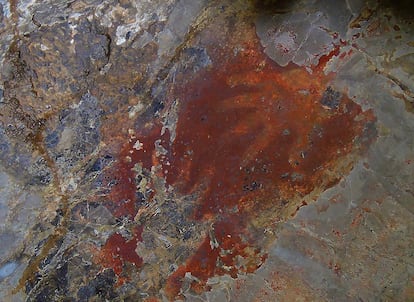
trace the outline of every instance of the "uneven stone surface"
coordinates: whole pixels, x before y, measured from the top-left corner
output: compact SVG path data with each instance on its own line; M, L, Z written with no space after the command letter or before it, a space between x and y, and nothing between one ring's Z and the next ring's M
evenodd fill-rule
M414 28L409 1L276 1L206 1L200 0L114 1L0 0L0 268L0 301L409 301L414 300L414 195L413 191L414 159L414 64Z

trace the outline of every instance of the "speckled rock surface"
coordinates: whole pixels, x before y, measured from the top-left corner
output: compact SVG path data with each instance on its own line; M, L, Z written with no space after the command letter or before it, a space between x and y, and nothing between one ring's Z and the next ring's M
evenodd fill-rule
M0 272L0 301L380 301L413 301L414 295L414 27L410 1L246 1L161 0L153 1L62 1L13 0L0 2Z

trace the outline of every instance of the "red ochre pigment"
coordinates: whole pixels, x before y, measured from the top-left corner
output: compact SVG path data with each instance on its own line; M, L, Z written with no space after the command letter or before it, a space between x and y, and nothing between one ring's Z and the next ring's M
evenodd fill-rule
M136 194L135 172L133 170L136 163L140 163L146 170L151 170L151 166L157 163L154 151L155 140L160 139L161 126L155 126L150 129L143 129L139 136L139 140L143 145L145 149L139 150L134 149L134 145L138 138L134 136L128 139L128 143L123 148L118 156L118 163L112 172L111 179L115 184L111 189L109 196L109 198L112 202L108 206L115 217L123 217L134 218L138 210L136 203L137 199ZM167 135L164 136L168 139Z
M124 238L121 234L117 233L112 234L107 240L105 244L101 249L99 257L101 263L103 267L108 268L112 268L116 275L118 275L118 284L122 284L127 278L120 277L123 271L123 267L126 262L130 263L139 268L142 264L142 260L135 251L138 242L142 240L141 233L142 235L142 228L135 228L131 238Z
M354 149L355 139L361 136L367 124L374 120L371 112L362 112L360 106L341 95L338 107L328 108L321 104L322 97L333 77L324 75L322 66L316 66L311 74L303 68L290 66L283 69L266 57L256 44L244 46L243 50L234 56L232 50L228 50L229 57L213 58L212 68L198 73L196 77L175 89L174 98L179 100L179 109L175 140L170 142L168 133L161 136L161 121L155 120L151 126L141 127L134 136L144 145L142 150L133 150L134 139L127 143L121 152L115 176L118 182L113 188L110 197L114 204L113 213L119 217L125 215L132 217L137 213L133 166L137 163L150 170L152 166L160 167L168 185L172 185L178 195L193 194L198 197L191 220L211 221L212 229L193 255L168 278L165 290L170 300L179 295L185 273L189 272L201 281L192 283L192 289L197 292L208 290L206 283L209 277L227 274L235 278L240 273L254 272L264 261L266 254L261 250L259 241L263 236L263 230L253 225L262 218L270 224L278 220L279 210L295 196L305 196L316 188L325 189L338 181L341 175L327 176L337 163ZM154 145L157 138L168 152L165 156L157 157ZM321 65L340 52L336 47L334 52L321 60ZM120 262L111 265L119 272ZM132 244L125 249L135 249Z
M216 64L220 69L212 70L185 87L180 97L182 103L175 138L170 151L171 165L167 167L166 183L173 184L181 194L199 193L198 205L194 213L194 220L214 220L213 231L218 247L212 248L210 235L205 239L193 256L170 277L165 290L171 299L178 295L184 275L189 272L200 280L200 284L194 284L193 290L202 291L208 289L205 285L209 277L226 274L236 277L238 273L254 272L262 263L264 257L250 232L252 220L257 220L262 211L275 209L295 195L305 196L317 187L334 183L338 178L327 181L324 177L326 171L339 159L353 150L353 140L361 134L368 120L372 119L370 113L362 113L361 108L343 95L338 108L324 108L320 102L332 76L326 77L318 66L311 75L302 68L291 67L282 69L253 48L245 47L245 51L222 65ZM241 256L248 265L241 266L238 262ZM273 219L278 219L276 210ZM221 255L224 250L226 255Z

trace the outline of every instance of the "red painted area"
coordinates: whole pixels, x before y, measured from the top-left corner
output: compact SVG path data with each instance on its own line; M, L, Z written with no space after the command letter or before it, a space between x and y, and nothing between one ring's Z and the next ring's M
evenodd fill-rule
M121 277L125 263L127 262L139 267L142 265L142 259L136 254L135 250L138 242L142 240L141 234L143 229L141 228L135 228L131 238L124 238L121 234L117 233L112 234L107 240L105 244L101 249L99 256L99 260L104 268L112 268L117 276ZM123 283L125 279L120 278L121 283Z
M175 271L166 282L165 291L170 300L178 297L187 271L200 281L191 283L192 290L199 292L209 289L206 283L210 277L227 274L236 278L237 274L254 272L267 257L262 250L264 227L278 221L281 211L287 207L293 198L302 198L317 188L325 189L338 181L341 176L334 174L336 164L354 149L355 139L361 136L367 123L374 120L371 112L362 112L361 108L345 96L341 96L338 108L326 108L320 102L334 75L324 76L323 67L333 57L340 53L339 45L328 55L322 57L312 74L298 67L281 68L265 56L256 43L246 44L236 55L232 49L222 50L230 56L212 55L213 68L200 72L188 82L175 84L173 99L178 99L180 104L175 139L171 143L168 131L161 135L162 126L159 120L150 125L140 125L134 135L121 151L114 174L117 183L111 189L112 212L118 217L123 216L133 217L137 212L136 188L134 166L138 162L148 171L155 167L158 177L164 177L167 184L173 187L177 195L190 195L197 196L191 219L210 223L211 229L192 256ZM130 250L134 244L115 234L113 248L104 248L110 256L106 261L120 274L123 261L141 263L134 249L132 255L120 251L125 248ZM155 146L158 139L168 154L158 154ZM293 205L292 217L300 207L306 205L305 201L298 205ZM140 151L133 148L137 139L144 145Z
M142 127L139 137L135 136L130 137L118 156L118 161L111 173L111 180L115 182L111 189L110 193L108 197L111 202L108 207L116 217L126 216L132 218L135 216L138 210L136 203L137 199L136 195L137 191L135 179L136 174L133 170L136 163L140 163L144 168L150 170L153 165L157 165L157 159L154 155L155 145L155 140L160 139L161 127L158 125L154 126L153 124L151 128ZM138 150L134 146L138 139L142 145L142 149Z
M266 256L261 254L260 248L252 248L251 243L254 239L249 234L245 232L246 224L244 221L244 216L229 215L216 222L213 226L211 234L206 237L199 247L192 258L190 258L186 265L179 268L170 278L167 284L166 291L172 297L178 296L182 280L187 272L191 272L192 275L201 281L192 283L192 290L200 293L206 289L205 284L210 276L227 274L236 279L238 273L253 273L264 261Z
M265 57L259 49L246 45L245 50L227 61L221 58L220 68L204 73L185 86L180 94L181 108L176 137L170 149L170 166L163 168L169 170L166 175L167 183L173 185L180 194L196 193L199 197L193 220L214 220L213 228L214 238L208 235L193 256L171 276L167 282L166 291L171 299L179 295L182 281L187 271L201 281L193 285L193 290L200 291L208 289L205 285L209 277L226 274L236 278L238 273L254 272L263 262L259 241L264 236L254 232L253 224L270 211L275 211L274 217L264 218L270 223L279 215L277 211L294 196L305 196L317 187L327 187L333 185L340 177L326 177L326 172L340 158L352 151L354 139L361 134L367 122L373 119L370 113L363 113L359 106L343 95L338 109L325 109L319 101L333 76L324 76L321 65L310 74L303 69L290 67L282 69ZM339 54L339 47L320 61L324 64L333 56ZM213 238L219 247L212 248ZM307 204L303 202L297 209Z
M321 56L320 58L317 66L313 68L313 70L318 72L322 72L328 62L334 57L339 55L340 54L341 46L343 46L347 44L341 40L341 45L335 45L331 52L330 52L327 54Z
M316 71L312 75L304 70L290 68L283 71L259 52L248 49L221 68L210 72L193 81L189 87L185 87L181 96L183 101L177 128L177 135L170 152L171 165L164 168L169 171L166 176L167 182L174 185L178 191L184 194L201 192L200 203L194 214L194 219L205 219L210 218L253 197L267 195L271 191L282 191L288 197L297 192L303 195L308 193L320 182L323 170L330 162L351 150L353 138L359 134L365 122L355 122L354 118L361 113L360 107L345 97L341 99L341 108L337 110L325 110L319 102L330 78Z

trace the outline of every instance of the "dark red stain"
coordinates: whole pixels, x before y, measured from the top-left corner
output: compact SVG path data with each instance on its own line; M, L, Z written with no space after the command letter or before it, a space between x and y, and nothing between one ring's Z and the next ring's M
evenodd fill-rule
M341 46L345 46L347 42L340 40L340 44L338 45L334 45L334 47L330 52L326 54L321 56L319 59L318 65L313 68L313 70L318 72L322 72L326 65L332 58L337 56L339 55L341 50Z
M185 87L181 96L182 104L177 127L177 136L170 149L170 166L165 166L167 183L172 184L181 194L200 193L199 205L194 213L194 219L206 219L211 218L235 206L241 207L250 200L260 197L275 196L275 192L289 197L298 192L302 195L307 194L324 181L320 177L332 161L350 152L352 148L352 140L360 134L366 120L356 122L354 118L362 113L360 107L344 96L341 100L341 107L337 110L328 110L319 104L329 79L320 72L316 72L312 75L301 69L292 69L282 70L258 52L247 51L218 70L213 70Z
M304 197L316 188L326 189L340 180L340 175L332 175L335 165L354 149L354 141L363 134L366 125L374 120L371 112L362 112L361 107L343 95L339 107L330 109L321 105L321 99L334 75L325 76L322 68L331 57L339 55L339 46L330 54L321 58L320 66L315 67L312 74L299 67L281 68L265 56L256 43L246 45L236 56L231 49L221 52L232 54L227 57L212 55L214 69L200 72L189 82L177 83L173 98L181 100L175 140L170 143L168 131L162 136L160 120L155 120L152 125L141 125L135 135L144 146L143 150L133 150L134 139L128 142L121 151L114 175L118 181L111 191L112 210L115 215L133 217L137 212L135 174L132 169L136 163L141 163L145 169L160 168L158 176L164 177L168 185L173 186L177 194L199 196L191 219L211 222L211 230L191 257L168 278L165 288L166 295L172 300L179 295L185 273L189 272L201 281L192 283L192 289L197 292L208 290L207 281L209 277L227 274L235 278L240 273L254 272L267 257L261 248L264 226L274 222L293 197ZM155 143L159 138L168 155L156 156ZM119 272L122 261L114 260L113 265ZM307 203L296 206L296 211Z
M238 273L253 273L264 261L267 256L262 254L260 249L252 247L253 238L246 231L246 224L242 221L246 218L243 216L229 215L214 223L211 234L206 237L197 250L187 263L179 268L169 279L167 283L166 290L171 299L177 295L181 286L182 280L186 272L191 272L192 275L201 281L198 283L192 283L192 288L195 292L200 293L207 289L206 283L209 277L216 275L223 275L227 274L236 279Z
M166 291L171 299L179 295L182 281L187 271L201 281L193 283L193 290L198 291L208 290L206 283L209 277L227 274L235 278L238 273L254 272L262 263L265 257L259 246L264 233L257 231L254 224L261 219L269 223L278 218L278 211L294 196L305 196L317 187L327 188L337 182L340 176L328 177L326 171L353 149L354 139L362 134L367 122L374 120L370 112L363 113L360 107L345 96L341 97L339 109L328 109L323 107L320 101L333 76L324 76L321 66L316 67L311 74L300 68L289 67L282 69L264 56L262 52L253 46L245 45L245 51L233 58L214 63L221 67L209 71L192 81L178 94L182 102L176 137L170 148L170 166L163 168L168 170L166 177L167 183L173 185L180 194L198 193L198 204L193 214L194 220L213 220L212 235L206 237L192 257L167 280ZM332 56L340 54L337 47L332 53L321 59L324 65ZM212 247L213 238L218 243L216 247ZM240 265L240 258L247 264ZM306 205L304 201L297 208ZM275 214L269 216L269 211Z
M124 217L133 218L136 214L138 210L137 201L137 185L135 180L136 174L133 170L136 163L140 163L146 170L151 170L151 167L158 164L158 158L154 155L155 147L155 140L160 139L161 125L152 126L151 128L141 128L140 136L136 137L134 136L130 137L118 156L118 162L110 172L111 174L110 180L114 183L109 194L108 199L111 201L106 205L116 217ZM143 145L143 149L137 150L138 149L133 147L137 140ZM169 138L166 134L163 139L164 140Z
M98 260L104 268L112 268L117 276L120 278L118 283L122 284L125 280L121 275L123 271L124 266L126 262L130 263L139 268L142 264L142 259L137 255L136 251L137 243L142 240L141 236L143 228L135 228L131 238L124 238L121 234L117 233L112 234L107 240L105 244L101 249Z

